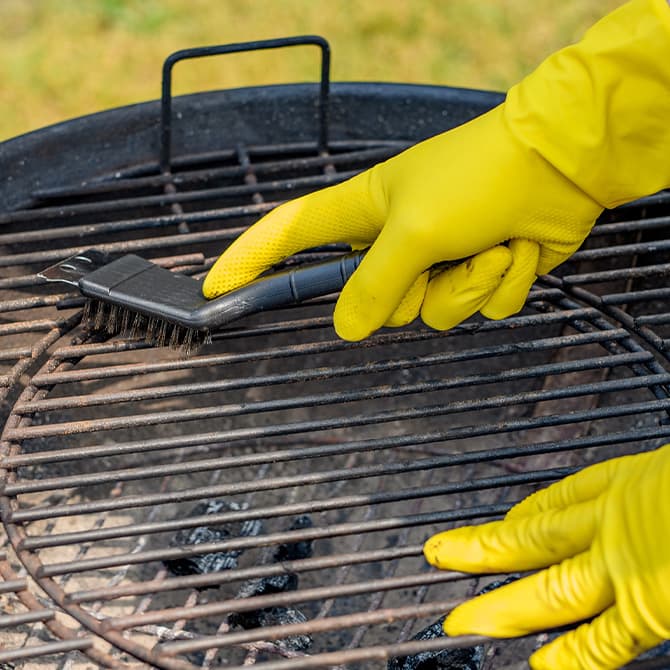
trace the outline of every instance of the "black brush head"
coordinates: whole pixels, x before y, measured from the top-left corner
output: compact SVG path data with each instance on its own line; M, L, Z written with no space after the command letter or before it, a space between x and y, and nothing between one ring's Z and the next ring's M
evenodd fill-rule
M82 314L82 322L85 328L91 331L105 333L111 336L119 335L125 338L133 340L143 340L148 344L158 347L168 347L187 356L193 355L203 346L212 342L211 333L208 329L199 330L182 326L154 316L148 316L121 306L104 302L100 300L88 299L85 304Z
M339 291L361 262L364 252L350 253L324 262L272 273L212 300L207 300L202 294L202 282L187 276L172 272L147 260L131 254L109 261L107 255L93 249L76 254L38 274L48 281L62 282L78 287L84 297L97 301L85 309L84 320L91 329L136 339L143 337L146 341L159 346L169 346L189 354L211 340L211 331L242 317L263 311L297 304Z

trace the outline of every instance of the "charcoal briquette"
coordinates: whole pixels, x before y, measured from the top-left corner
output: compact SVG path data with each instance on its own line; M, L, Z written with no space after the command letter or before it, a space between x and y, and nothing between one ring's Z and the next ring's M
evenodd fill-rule
M262 530L262 523L256 519L247 521L230 523L223 525L210 525L181 530L173 538L170 546L189 547L203 544L220 542L239 537L257 536ZM214 552L165 560L164 564L172 574L179 576L198 574L206 574L236 568L238 563L237 559L243 553L241 549ZM214 500L201 503L192 509L190 516L201 516L242 510L246 507L233 502Z
M293 543L282 543L277 549L274 555L274 561L279 562L304 559L312 556L313 550L313 544L311 540L301 540ZM295 519L290 526L288 530L299 530L313 527L313 522L309 516L303 515Z
M404 657L397 657L390 660L387 666L387 670L481 670L485 656L485 649L483 645L472 647L427 651ZM412 639L416 641L429 640L446 636L443 630L443 623L446 616L444 616L419 632ZM517 580L520 576L512 575L503 580L493 581L478 591L475 595L481 595Z
M293 623L303 623L307 620L304 614L295 608L288 606L278 606L231 613L228 618L229 625L248 629L270 626L285 625ZM277 575L248 581L239 590L237 598L244 599L259 596L296 590L298 585L298 575L291 573ZM277 644L291 650L298 651L304 651L310 647L312 643L311 637L307 635L297 635L278 640Z
M252 580L247 582L238 590L237 598L245 598L297 590L298 578L296 574L292 573L278 575Z
M393 658L388 662L387 670L480 670L485 656L484 646L479 645L474 647L424 651L410 656ZM415 635L412 639L416 641L429 640L441 637L446 637L442 628L444 616Z
M293 607L270 607L256 610L236 613L231 613L228 618L229 625L246 629L252 629L271 626L280 626L305 623L307 619L303 613ZM306 651L312 644L312 637L303 633L274 641L280 646L295 651Z
M491 582L477 591L475 596L482 595L518 580L521 576L518 574L514 574L509 576L504 579L500 580L495 580Z

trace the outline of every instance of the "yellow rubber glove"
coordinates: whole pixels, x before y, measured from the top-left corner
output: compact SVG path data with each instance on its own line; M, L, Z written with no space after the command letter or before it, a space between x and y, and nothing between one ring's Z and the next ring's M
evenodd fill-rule
M343 183L281 205L244 233L218 260L204 281L203 293L208 299L243 285L284 258L306 248L343 241L357 248L371 246L365 258L340 295L334 314L335 328L343 339L360 340L384 324L399 325L413 320L419 312L428 326L449 329L478 310L489 318L501 318L520 310L536 275L550 271L577 250L601 210L654 192L670 184L670 10L664 0L633 0L598 22L580 42L549 57L538 69L509 91L505 103L469 123L425 141ZM435 263L471 257L470 261L433 278L425 271Z
M443 625L448 636L475 633L496 637L511 637L596 617L534 652L529 662L534 670L604 670L618 667L670 637L670 478L670 444L657 451L614 459L587 468L529 497L510 510L504 520L477 527L464 527L438 534L427 541L423 550L428 561L437 568L473 572L521 571L548 568L460 605L449 614Z

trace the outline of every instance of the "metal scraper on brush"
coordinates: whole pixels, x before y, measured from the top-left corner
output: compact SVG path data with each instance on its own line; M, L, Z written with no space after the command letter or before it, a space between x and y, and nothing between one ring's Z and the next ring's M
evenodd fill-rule
M241 317L269 309L301 303L307 300L340 291L362 260L364 252L352 252L324 262L302 266L262 277L238 289L211 300L203 298L201 281L168 270L136 255L128 254L111 261L108 255L97 250L91 249L77 254L50 267L37 274L48 281L66 283L76 287L88 299L84 317L95 330L103 330L110 334L125 333L134 338L144 335L146 341L161 346L167 344L174 348L181 348L187 353L210 339L212 331Z

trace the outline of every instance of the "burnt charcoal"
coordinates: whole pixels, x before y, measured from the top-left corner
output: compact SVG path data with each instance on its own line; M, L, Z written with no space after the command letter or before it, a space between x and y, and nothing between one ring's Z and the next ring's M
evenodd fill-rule
M481 670L485 656L485 648L482 644L474 647L427 651L405 657L397 657L390 660L387 666L387 670ZM428 640L446 636L443 630L443 623L446 617L444 616L419 632L411 639L417 641ZM478 591L476 595L481 595L501 587L518 579L518 575L514 575L502 580L492 582Z
M245 583L240 589L237 596L239 598L247 598L257 596L296 590L298 585L298 578L296 574L292 573L288 573L250 581Z
M228 623L233 626L249 629L272 626L280 626L305 623L307 619L303 613L293 607L270 607L249 612L231 613L228 618ZM307 651L313 642L311 636L305 634L301 634L274 641L277 645L295 651Z
M670 641L666 641L639 656L637 660L641 661L654 659L661 658L670 657ZM655 665L654 667L660 667Z
M397 657L390 660L387 666L388 670L480 670L485 656L485 648L480 645L474 647L428 651L405 657ZM444 616L418 633L412 639L417 641L434 639L440 637L446 637L442 628Z
M231 613L228 618L229 625L247 629L307 622L304 614L295 608L279 606L279 607L260 608L256 610ZM238 598L244 599L252 597L297 590L298 578L295 574L289 573L250 581L244 584L238 593ZM307 635L296 635L277 641L278 645L296 651L305 651L312 645L312 638Z
M313 550L313 544L311 540L302 540L294 543L286 543L279 545L274 555L274 561L279 562L304 559L312 556ZM313 527L313 522L309 516L303 515L295 519L288 530L298 530Z
M189 547L209 543L219 542L239 537L257 536L262 530L262 524L258 519L221 525L201 526L191 529L181 530L173 538L170 546ZM164 563L170 572L177 576L204 574L236 568L238 563L237 559L241 554L243 550L237 549L227 551L215 552L198 555L165 560ZM210 515L230 511L240 511L246 507L233 502L213 500L198 504L191 512L190 516Z
M518 580L521 576L517 574L509 576L502 580L497 580L493 581L480 589L476 593L477 596L482 595Z

